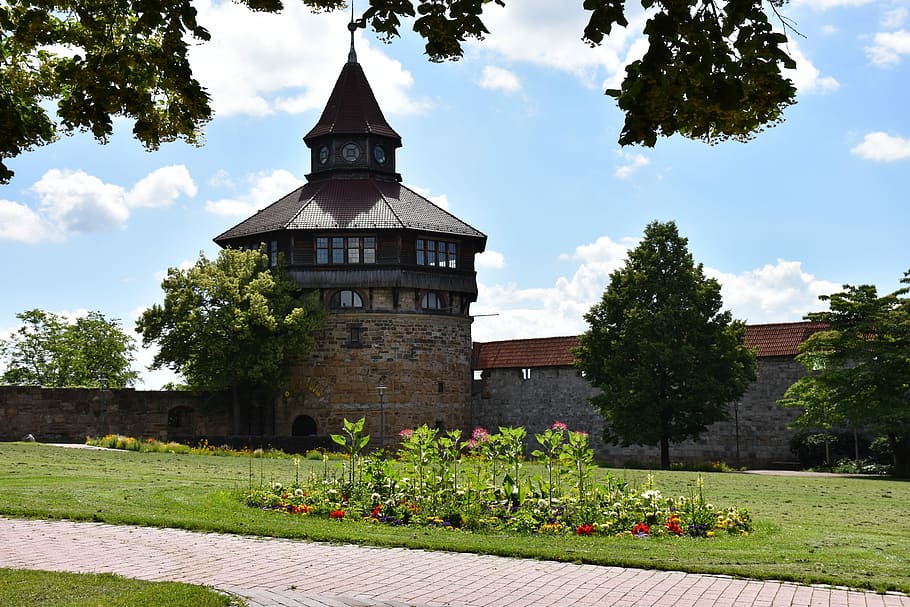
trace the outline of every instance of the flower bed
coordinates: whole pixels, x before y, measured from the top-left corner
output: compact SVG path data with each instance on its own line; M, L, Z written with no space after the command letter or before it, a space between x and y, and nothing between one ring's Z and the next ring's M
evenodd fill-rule
M706 501L701 476L692 496L663 496L651 477L639 488L609 474L598 482L592 481L593 457L586 433L572 432L559 422L536 438L542 448L531 453L545 473L531 476L523 473L524 428L502 428L494 435L479 427L466 441L458 430L442 435L426 426L403 432L400 450L395 460L359 455L368 442L361 420L355 423L345 422L345 434L332 437L347 449L349 458L341 476L331 475L325 465L322 474L286 486L276 482L247 491L243 497L247 506L299 516L321 516L345 524L354 519L376 524L438 527L451 530L592 536L669 537L710 537L720 534L747 534L753 529L748 511L735 507L717 508Z

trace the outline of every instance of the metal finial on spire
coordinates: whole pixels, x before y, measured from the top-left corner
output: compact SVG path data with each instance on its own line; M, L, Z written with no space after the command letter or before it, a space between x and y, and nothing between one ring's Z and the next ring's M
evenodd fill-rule
M357 63L357 59L355 50L354 45L354 33L358 27L357 23L353 20L353 13L352 18L351 22L347 26L350 32L350 48L348 58L348 63Z
M347 27L349 28L351 38L349 55L348 58L348 63L357 63L357 59L354 44L354 33L358 27L365 27L365 23L362 21L355 20L354 0L351 0L351 19Z

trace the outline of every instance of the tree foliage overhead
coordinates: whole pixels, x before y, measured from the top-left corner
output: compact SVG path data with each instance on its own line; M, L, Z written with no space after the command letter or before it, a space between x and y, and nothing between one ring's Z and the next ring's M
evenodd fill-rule
M176 138L199 144L201 127L212 117L210 98L194 76L187 57L189 44L207 42L211 35L198 20L194 0L8 0L0 4L0 184L8 181L14 173L3 163L36 146L48 144L62 134L85 129L103 143L112 134L112 116L134 119L133 135L150 150ZM682 135L708 141L751 138L755 132L781 121L783 110L795 101L795 87L780 71L796 65L783 49L787 35L774 30L771 19L785 0L642 0L650 15L643 30L650 44L644 57L628 65L622 88L608 91L626 116L619 143L653 146L658 136ZM481 17L489 3L505 6L504 0L370 0L357 23L369 26L385 41L398 36L405 20L424 41L430 61L459 59L467 39L482 39L489 33ZM617 27L628 27L626 0L583 0L588 22L580 36L592 46L599 45ZM236 0L255 11L281 12L282 0ZM345 0L299 0L314 11L346 8ZM56 103L56 118L47 113L48 101Z
M165 297L163 305L155 304L144 312L137 322L137 329L147 347L155 343L159 348L151 368L168 367L181 374L193 390L216 391L228 389L257 390L274 393L283 385L294 358L304 354L314 346L312 332L322 324L323 316L315 297L299 299L299 289L279 266L269 269L269 257L261 251L223 249L215 260L208 260L203 253L194 266L186 270L171 268L162 283Z
M604 439L617 444L660 445L662 468L669 468L669 443L697 438L712 423L726 419L730 403L740 398L755 375L755 354L743 346L744 323L733 320L729 311L723 311L719 282L705 277L701 263L696 266L687 248L687 239L680 236L675 223L653 222L646 227L643 241L629 255L625 266L613 272L601 300L584 316L590 327L580 338L575 365L602 393L591 400L605 418Z
M105 385L112 387L132 386L139 375L131 367L135 350L134 339L124 333L117 319L106 319L100 312L92 312L70 323L58 315L34 308L16 315L24 324L5 340L0 340L0 352L7 361L6 370L0 378L4 383L53 387L99 387Z
M825 323L829 329L812 334L800 347L797 358L810 372L789 388L779 404L804 408L797 425L822 428L841 427L864 428L887 438L893 453L897 474L910 477L910 296L910 270L901 281L907 286L881 297L872 285L844 286L844 291L820 298L829 302L829 311L807 314L807 320Z

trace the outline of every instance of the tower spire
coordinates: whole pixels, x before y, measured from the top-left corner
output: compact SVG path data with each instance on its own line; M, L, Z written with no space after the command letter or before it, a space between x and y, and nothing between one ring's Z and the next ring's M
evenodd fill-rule
M351 19L347 27L350 33L350 48L348 58L348 63L357 63L357 58L354 45L354 33L359 26L358 22L354 18L354 4L353 0L351 2Z

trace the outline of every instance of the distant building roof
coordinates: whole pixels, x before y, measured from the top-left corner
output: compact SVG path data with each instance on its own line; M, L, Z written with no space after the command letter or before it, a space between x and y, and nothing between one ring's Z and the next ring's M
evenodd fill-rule
M281 230L315 230L404 229L485 239L485 235L400 183L380 178L362 177L315 181L306 184L216 237L215 242L222 244L226 241Z
M747 325L744 338L745 344L750 347L757 348L759 357L794 356L798 353L798 346L812 334L827 327L824 323L810 322L792 322L790 323L782 323Z
M572 350L578 346L578 336L510 340L490 342L475 342L473 352L473 369L512 368L524 368L574 365ZM745 332L744 341L749 348L757 348L758 357L792 357L796 355L798 346L813 333L826 327L823 323L801 322L748 325Z

